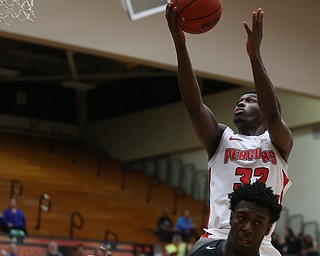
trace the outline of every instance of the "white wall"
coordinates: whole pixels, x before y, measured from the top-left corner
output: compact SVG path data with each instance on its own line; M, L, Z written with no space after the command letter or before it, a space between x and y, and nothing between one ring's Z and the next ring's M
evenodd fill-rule
M201 148L201 146L194 133L187 114L182 103L181 102L128 115L110 119L87 125L85 131L86 140L91 143L101 145L102 148L109 152L111 156L121 160L126 161L157 155L179 153ZM279 94L282 105L283 116L290 128L305 126L320 123L320 101L316 99L308 98L281 92ZM233 111L236 102L245 89L237 89L204 97L204 101L213 109L218 120L232 127Z
M311 128L305 128L293 132L294 140L294 147L291 155L289 159L289 177L293 184L287 193L284 199L284 206L289 208L290 214L303 214L306 221L317 221L320 225L320 215L318 206L320 194L320 190L319 186L320 182L320 159L319 155L320 149L320 133L319 131L315 134Z

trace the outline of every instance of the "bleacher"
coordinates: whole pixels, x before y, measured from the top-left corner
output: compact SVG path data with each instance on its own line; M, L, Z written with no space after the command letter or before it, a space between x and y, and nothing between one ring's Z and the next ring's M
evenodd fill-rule
M303 214L290 214L290 210L284 207L281 214L280 218L277 223L276 229L275 231L279 237L283 240L285 236L285 231L286 227L290 227L296 236L300 234L306 235L310 235L312 237L314 244L316 244L318 248L318 251L320 251L320 235L319 226L318 222L314 221L306 221L304 218Z
M42 238L51 239L55 238L64 241L74 240L95 241L99 244L117 240L118 247L113 248L115 253L121 251L124 245L130 244L129 249L130 253L162 247L159 239L154 233L157 220L161 214L164 207L172 208L173 218L177 218L185 208L189 209L195 222L201 231L203 224L203 218L206 204L202 200L194 198L192 194L186 193L178 186L167 182L141 169L133 168L132 163L121 163L115 160L103 157L98 153L77 142L76 149L74 142L56 141L53 145L51 140L5 133L1 133L0 164L0 198L0 209L6 208L10 197L15 195L19 206L25 213L27 221L28 237L24 240L23 251L36 245L29 240L33 237L37 241ZM37 249L42 250L43 245L39 245ZM5 235L2 243L7 243Z
M83 239L72 239L51 237L37 236L29 236L25 238L23 242L17 242L19 253L19 255L24 256L43 256L47 250L47 246L50 241L56 241L59 246L59 251L61 251L64 256L72 256L74 248L79 244L82 244L86 249L86 255L93 255L95 250L96 249L103 245L108 248L108 250L112 252L112 255L119 256L133 256L142 253L146 255L154 255L157 248L152 244L140 244L125 242L111 242ZM6 249L11 242L6 235L0 235L0 248L4 248Z
M58 240L67 253L74 244L81 242L86 244L89 251L102 244L112 244L113 255L137 255L141 253L152 255L156 251L160 253L163 245L154 232L157 219L165 206L172 210L174 221L185 208L189 209L200 233L206 222L208 194L206 170L198 170L191 164L184 164L181 160L167 156L160 156L142 159L126 163L121 163L89 148L76 141L54 141L47 139L0 133L1 146L0 151L0 198L0 204L1 210L5 208L11 196L16 196L19 207L23 209L26 215L29 234L20 248L24 255L41 255L46 246L47 240ZM320 245L318 223L313 221L305 221L302 214L290 214L288 209L284 208L276 229L277 234L283 238L285 227L291 227L296 234L302 233L311 235L315 242ZM7 235L1 235L0 244L9 244Z
M207 170L198 170L191 164L184 165L180 159L173 158L168 161L164 158L154 157L156 158L151 158L135 161L130 164L137 169L144 169L147 174L155 176L173 186L181 187L183 191L191 194L195 198L207 202L208 198L207 187ZM275 231L280 240L285 240L285 230L287 227L291 228L296 236L300 234L311 236L315 245L317 246L319 253L320 251L320 235L319 224L315 221L305 220L304 215L302 214L292 214L285 206L282 211L281 216L277 223Z

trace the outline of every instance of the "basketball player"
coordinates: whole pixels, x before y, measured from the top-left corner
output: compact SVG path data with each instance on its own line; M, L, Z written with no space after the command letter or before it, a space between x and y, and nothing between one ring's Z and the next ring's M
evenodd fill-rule
M229 127L217 121L212 111L203 103L200 90L189 56L186 44L186 39L181 27L184 21L177 16L177 9L172 3L168 3L166 10L166 17L176 50L178 63L178 76L180 92L192 124L199 140L204 147L208 155L208 163L210 191L210 213L206 232L200 240L206 237L217 239L226 239L230 229L229 220L230 212L228 208L228 193L240 185L253 182L257 180L264 182L273 189L276 194L280 195L280 204L284 194L291 185L287 175L287 161L293 145L292 134L282 118L279 100L275 88L270 80L263 64L260 52L260 46L262 39L262 23L264 13L262 9L252 12L252 29L245 21L244 25L247 35L246 49L251 63L255 87L255 91L242 95L237 102L234 112L234 123L239 133L234 133ZM276 225L273 225L268 236L263 239L260 249L260 255L281 255L271 244L271 235Z
M212 256L229 255L254 256L259 255L259 247L265 235L269 233L273 223L279 219L282 208L281 204L279 202L279 196L274 194L272 189L262 182L258 181L252 184L245 184L237 187L234 192L229 194L231 214L230 221L231 228L227 240L202 239L207 241L203 244L199 243L197 247L193 247L193 250L190 255L195 256Z

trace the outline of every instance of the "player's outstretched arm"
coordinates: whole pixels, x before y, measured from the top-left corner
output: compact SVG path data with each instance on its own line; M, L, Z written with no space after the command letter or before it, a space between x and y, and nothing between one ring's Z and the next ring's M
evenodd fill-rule
M260 8L252 13L252 26L251 30L246 22L244 22L244 26L247 33L247 42L246 46L248 55L249 56L252 68L254 81L260 109L264 118L273 143L277 148L284 159L287 160L293 145L292 134L288 127L281 117L281 111L280 102L276 90L273 85L263 64L260 49L263 33L263 21L264 11Z
M166 8L166 17L169 29L171 33L175 46L178 64L178 75L179 87L182 99L188 112L194 129L199 140L206 149L210 158L213 155L218 145L222 132L214 115L210 109L203 103L201 93L194 70L193 69L186 44L186 39L184 33L181 29L184 19L177 16L177 9L171 1Z

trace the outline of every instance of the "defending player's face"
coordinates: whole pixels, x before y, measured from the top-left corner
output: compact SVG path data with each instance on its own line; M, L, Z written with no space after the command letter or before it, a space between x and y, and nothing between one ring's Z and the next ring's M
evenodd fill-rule
M269 221L270 217L269 209L250 202L241 201L237 206L235 212L231 216L230 221L231 227L230 234L229 234L235 247L237 251L244 253L259 249L262 240L265 235L267 235L272 225Z
M257 95L254 93L249 93L242 96L241 96L236 105L234 112L234 120L233 120L235 124L247 123L254 124L260 124L264 122L258 103L257 99Z

